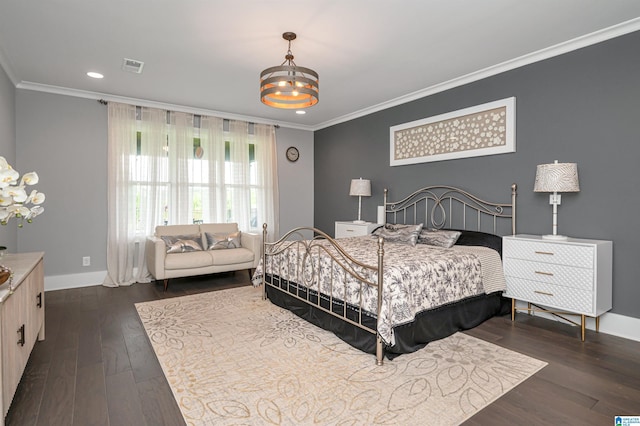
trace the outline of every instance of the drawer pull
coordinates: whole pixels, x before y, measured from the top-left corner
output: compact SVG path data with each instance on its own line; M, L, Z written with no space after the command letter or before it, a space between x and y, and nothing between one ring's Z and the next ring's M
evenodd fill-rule
M536 274L544 275L549 276L553 276L554 274L549 272L535 271Z
M354 232L354 230L352 229L346 229L346 232Z
M24 323L17 331L18 336L19 334L19 338L17 344L21 346L21 347L24 346L25 342L25 326Z
M551 293L541 291L534 290L534 293L548 296L555 296Z
M535 252L536 254L547 255L554 255L554 253L552 252L536 251Z
M42 308L42 292L39 292L37 296L37 306L38 308Z

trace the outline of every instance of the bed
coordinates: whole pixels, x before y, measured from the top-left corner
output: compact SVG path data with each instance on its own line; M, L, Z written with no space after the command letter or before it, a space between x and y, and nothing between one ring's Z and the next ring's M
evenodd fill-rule
M263 285L265 298L316 325L333 332L344 341L359 349L376 355L376 364L381 365L385 356L390 360L401 354L416 351L430 342L476 326L495 315L508 313L511 305L501 296L505 287L501 263L501 235L515 234L516 186L512 184L510 203L488 202L459 188L448 186L431 186L422 188L397 201L390 201L385 188L383 204L386 222L368 236L334 239L319 229L302 227L291 230L275 242L266 242L267 228L263 224L263 256L252 278L254 286Z

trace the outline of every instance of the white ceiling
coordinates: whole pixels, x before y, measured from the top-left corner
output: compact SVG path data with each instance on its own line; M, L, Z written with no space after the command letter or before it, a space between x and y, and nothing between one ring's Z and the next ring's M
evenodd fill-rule
M0 63L17 87L108 100L134 100L146 105L161 103L176 109L199 111L311 130L322 128L354 117L598 41L640 29L640 0L320 0L312 1L247 0L4 0L0 1ZM284 31L294 31L299 37L291 44L297 65L312 68L320 74L320 102L301 117L292 111L269 108L259 101L259 74L262 69L282 63L288 44L281 38ZM142 75L121 71L124 57L145 62ZM101 81L88 78L85 72L94 70L106 75Z

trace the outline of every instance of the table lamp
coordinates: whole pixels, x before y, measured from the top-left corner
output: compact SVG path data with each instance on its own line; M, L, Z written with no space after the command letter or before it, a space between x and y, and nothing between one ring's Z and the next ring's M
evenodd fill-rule
M361 220L361 200L362 196L371 196L371 187L370 180L366 179L358 178L360 179L352 179L351 182L349 196L358 196L358 219L353 221L353 223L362 224L367 222Z
M543 235L542 239L567 240L567 236L557 235L557 206L561 204L561 196L558 192L579 192L580 190L576 163L560 163L556 160L551 164L543 164L537 166L534 188L534 192L550 192L549 203L553 206L552 215L552 235Z

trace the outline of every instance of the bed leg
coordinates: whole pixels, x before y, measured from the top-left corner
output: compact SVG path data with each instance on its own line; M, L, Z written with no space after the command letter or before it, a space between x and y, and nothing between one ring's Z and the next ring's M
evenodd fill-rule
M383 346L381 337L377 334L376 343L376 365L380 366L383 365L383 361L384 355Z

